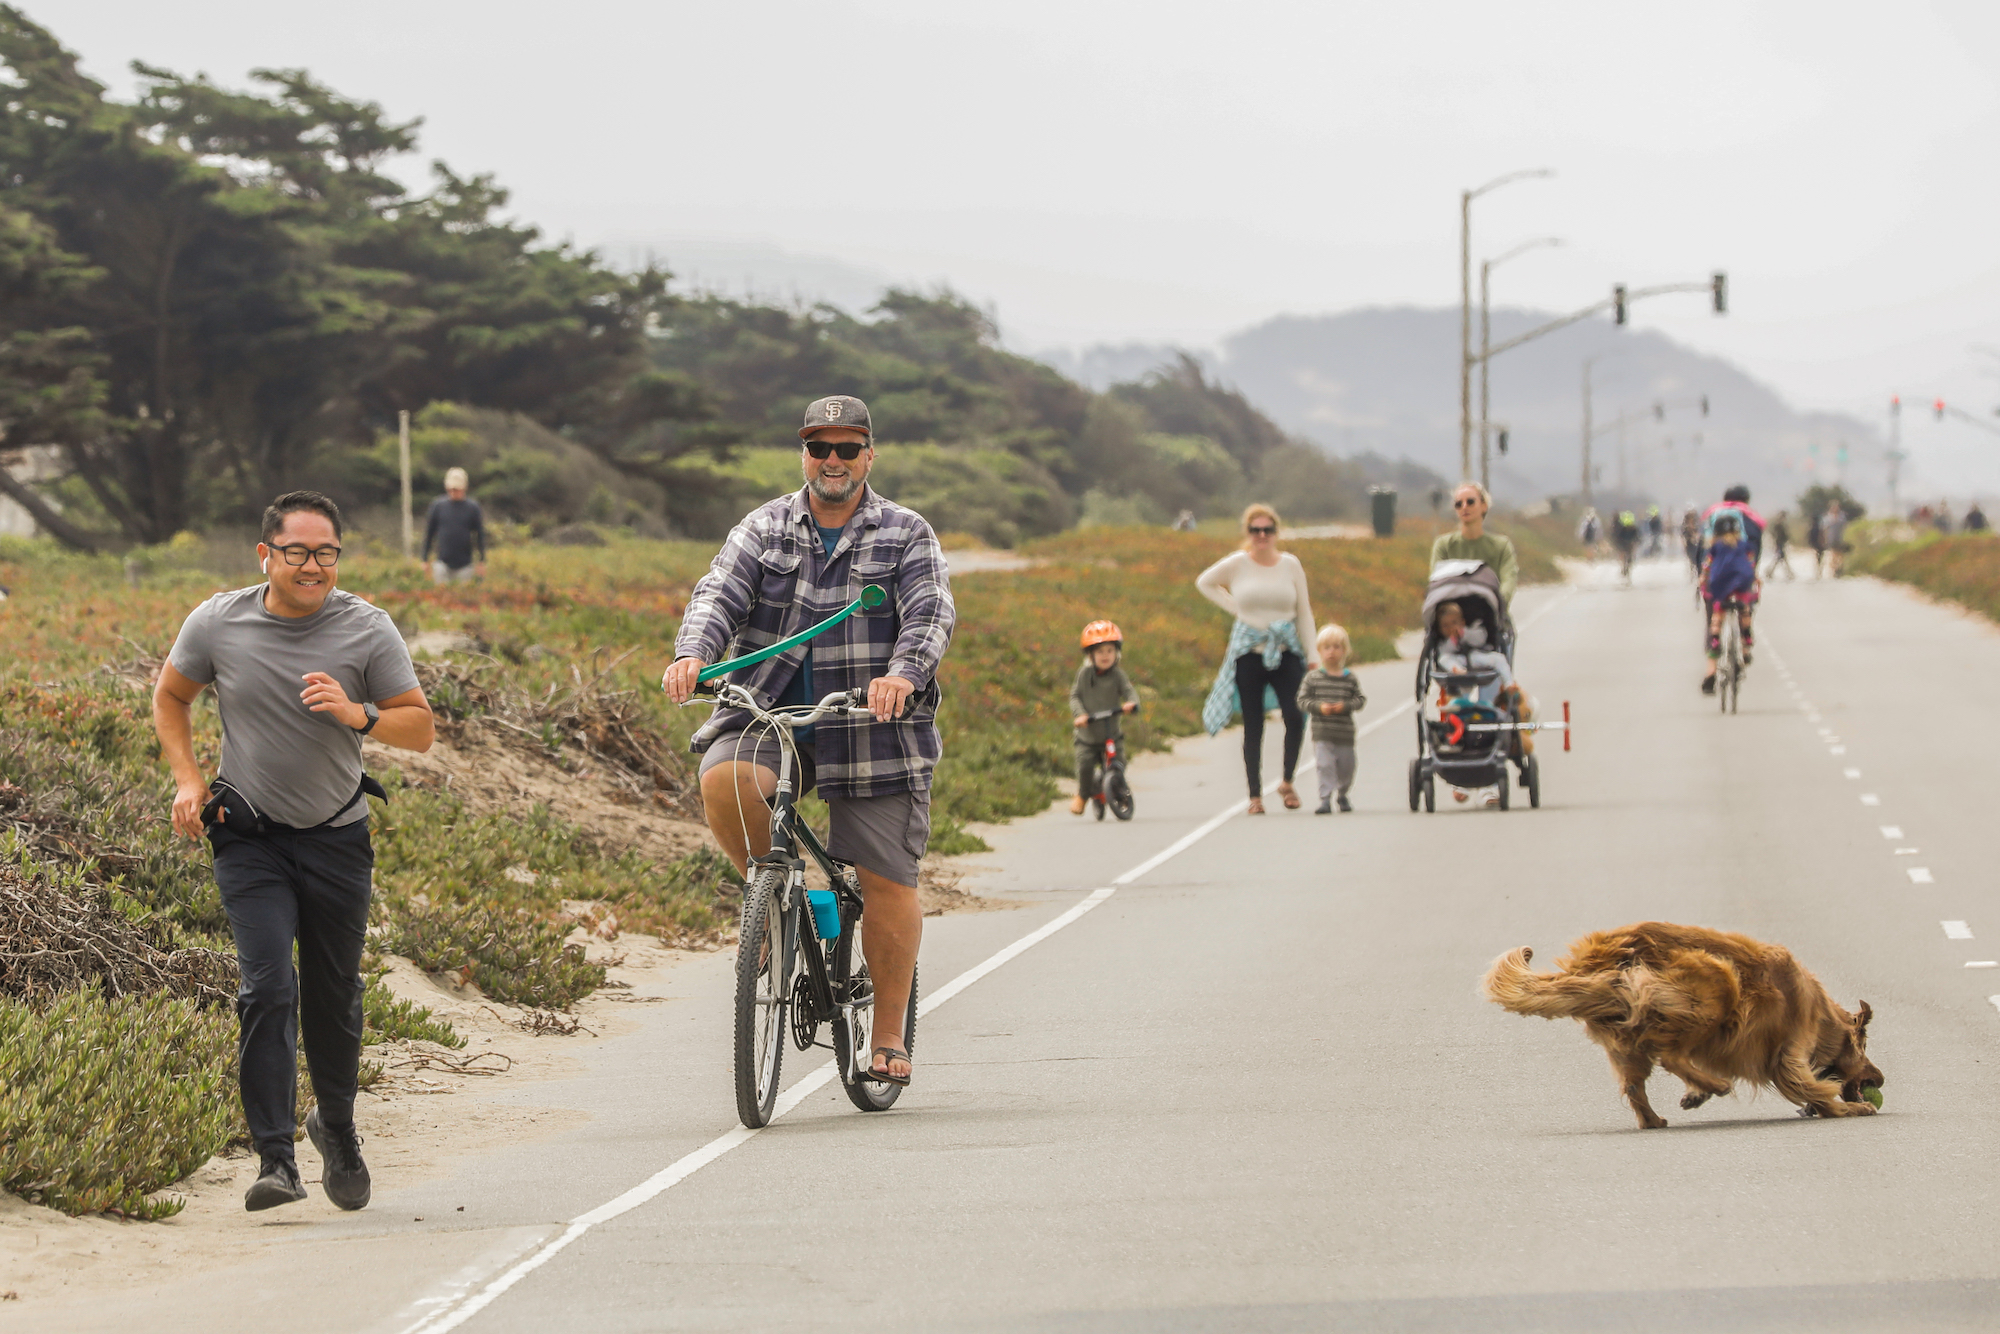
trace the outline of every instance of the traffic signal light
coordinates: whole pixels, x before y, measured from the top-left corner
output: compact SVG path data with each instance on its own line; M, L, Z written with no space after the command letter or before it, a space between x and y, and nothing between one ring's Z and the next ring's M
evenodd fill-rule
M1945 410L1945 405L1943 400L1941 398L1934 400L1934 420L1943 421Z
M1701 414L1704 418L1708 416L1710 408L1708 396L1705 394L1700 397L1700 410Z
M1892 396L1890 407L1892 414L1900 414L1900 396Z
M1622 284L1617 284L1613 288L1614 323L1621 326L1627 323L1627 313L1626 286Z
M1711 288L1714 314L1727 314L1727 272L1717 271L1712 276Z
M1664 407L1663 403L1656 401L1653 406L1654 415L1657 421L1664 421Z
M1507 454L1509 442L1509 434L1507 429L1501 428L1498 433L1497 442L1498 452L1503 456Z

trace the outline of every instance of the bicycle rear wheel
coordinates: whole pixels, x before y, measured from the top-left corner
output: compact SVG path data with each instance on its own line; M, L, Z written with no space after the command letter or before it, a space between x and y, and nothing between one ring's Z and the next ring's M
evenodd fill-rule
M787 879L782 870L767 868L760 870L745 893L736 967L734 1070L737 1105L741 1122L755 1130L768 1124L778 1091L799 937L796 907L789 902Z
M851 1059L857 1078L842 1085L850 1101L861 1111L885 1111L894 1104L903 1090L902 1086L866 1078L865 1074L872 1063L872 1050L869 1045L872 1011L872 986L871 1005L856 1005L853 1011L854 1023L851 1030L845 1015L835 1018L832 1027L838 1059ZM918 987L917 970L913 967L912 983L904 1027L904 1049L914 1057L914 1034L917 1015ZM857 978L868 981L867 965L863 961L857 969Z

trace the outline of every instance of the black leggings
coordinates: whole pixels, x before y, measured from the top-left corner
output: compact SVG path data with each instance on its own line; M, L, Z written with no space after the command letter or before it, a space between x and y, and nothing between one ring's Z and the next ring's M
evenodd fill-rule
M1255 652L1240 655L1235 664L1237 688L1243 721L1243 753L1250 796L1261 796L1261 753L1265 718L1264 693L1267 685L1275 690L1284 725L1283 778L1287 783L1293 780L1304 734L1304 718L1296 699L1306 668L1299 655L1285 651L1276 669L1266 669L1262 655Z

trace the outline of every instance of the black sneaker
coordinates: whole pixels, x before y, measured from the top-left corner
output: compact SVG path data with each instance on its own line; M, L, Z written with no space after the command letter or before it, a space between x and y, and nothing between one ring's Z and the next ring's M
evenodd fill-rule
M1333 808L1330 800L1323 799L1315 809L1314 814L1325 814L1332 813Z
M351 1211L365 1208L371 1198L371 1178L360 1151L361 1138L352 1125L342 1128L330 1128L322 1122L319 1108L315 1107L308 1115L305 1127L309 1138L322 1159L322 1185L327 1197L341 1209Z
M267 1153L262 1156L259 1176L246 1193L245 1206L247 1211L260 1211L305 1199L307 1195L292 1156Z
M1716 676L1712 674L1704 677L1701 686L1701 690L1704 695L1714 695L1716 688Z
M1349 799L1344 795L1337 797L1337 808L1340 812L1347 813L1352 811L1352 807Z

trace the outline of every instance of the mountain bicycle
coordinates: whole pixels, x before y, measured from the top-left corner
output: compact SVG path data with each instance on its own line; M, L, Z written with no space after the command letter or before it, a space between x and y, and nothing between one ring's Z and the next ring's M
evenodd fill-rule
M1107 809L1121 821L1130 821L1135 811L1135 801L1125 775L1127 757L1122 737L1113 736L1103 739L1101 750L1098 791L1090 797L1098 821L1104 820ZM1122 715L1123 710L1108 710L1087 715L1091 721L1099 721Z
M1721 654L1716 673L1716 690L1722 714L1736 714L1741 679L1747 669L1744 658L1740 617L1743 604L1731 596L1722 603Z
M846 608L816 626L756 652L704 668L690 702L740 708L751 717L744 733L761 728L780 739L780 771L771 804L771 841L768 853L750 859L743 897L735 977L733 1061L737 1108L742 1125L755 1130L769 1124L777 1096L786 1039L803 1052L819 1045L833 1050L844 1093L862 1111L884 1111L895 1103L903 1086L868 1077L872 1058L869 1042L874 994L865 958L857 945L864 904L854 866L833 858L796 810L795 776L799 770L795 731L833 716L872 717L862 689L831 693L817 704L766 710L748 690L721 677L803 643L860 610L877 608L887 599L883 589L871 584ZM918 991L914 966L902 1037L904 1049L913 1054ZM821 871L829 888L807 889L803 851ZM831 1041L819 1041L820 1027L828 1028Z

